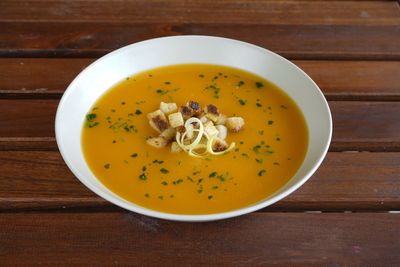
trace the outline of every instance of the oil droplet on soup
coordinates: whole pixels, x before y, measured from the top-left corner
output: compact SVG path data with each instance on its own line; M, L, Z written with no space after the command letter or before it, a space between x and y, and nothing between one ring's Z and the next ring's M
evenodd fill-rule
M297 171L304 159L308 143L308 132L303 115L297 106L281 89L262 78L241 70L222 66L199 64L186 64L157 68L127 78L113 87L98 99L86 117L82 132L82 144L85 158L92 171L105 186L118 195L127 200L144 207L164 212L180 214L207 214L228 211L244 207L265 199L286 184ZM203 104L214 104L228 116L242 116L246 122L244 128L238 133L228 135L227 141L236 143L235 149L221 156L209 156L204 159L194 158L183 152L171 153L169 147L159 149L146 145L146 138L155 135L154 130L149 126L146 114L158 109L160 102L174 102L178 105L185 105L190 99Z

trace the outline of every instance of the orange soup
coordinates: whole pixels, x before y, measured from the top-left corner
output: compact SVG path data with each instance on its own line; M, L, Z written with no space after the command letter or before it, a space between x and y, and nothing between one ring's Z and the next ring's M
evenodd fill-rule
M106 187L126 200L150 209L177 214L208 214L229 211L244 207L265 199L287 183L296 172L304 160L308 143L308 132L304 118L300 110L290 97L275 85L260 77L238 69L223 66L200 64L185 64L157 68L127 78L106 92L94 105L87 115L82 132L82 146L86 161L94 174ZM169 146L156 148L146 142L147 138L158 135L149 124L147 114L159 109L161 102L176 103L178 107L184 105L190 100L199 102L202 106L212 104L227 116L241 116L244 120L243 129L235 133L228 133L226 141L234 146L230 151L218 156L210 155L200 158L193 157L184 151L172 153Z

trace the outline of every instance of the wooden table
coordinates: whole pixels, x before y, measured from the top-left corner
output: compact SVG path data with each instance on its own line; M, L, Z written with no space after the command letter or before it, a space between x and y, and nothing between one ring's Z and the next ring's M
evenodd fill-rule
M259 266L400 266L400 213L400 165L400 9L397 1L241 1L144 1L57 1L31 0L17 1L1 0L0 6L0 265L97 266L123 265L150 266ZM131 213L110 204L86 189L69 171L60 156L54 139L54 116L60 97L71 80L86 66L100 56L124 45L154 37L183 34L203 34L235 38L268 48L291 60L305 70L324 91L333 113L334 125L333 141L326 159L316 174L303 186L290 196L268 208L239 218L209 223L179 223L159 220Z

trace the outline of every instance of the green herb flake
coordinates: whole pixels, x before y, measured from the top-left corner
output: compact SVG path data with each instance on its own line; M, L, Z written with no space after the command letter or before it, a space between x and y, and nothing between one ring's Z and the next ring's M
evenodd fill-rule
M218 186L213 186L212 189L215 190L219 188Z
M89 121L93 121L97 116L97 115L93 113L90 113L86 115L86 120Z
M127 103L125 102L121 102L121 105L125 105Z
M258 176L260 176L260 177L265 175L266 171L267 170L263 169L258 172Z
M134 153L130 155L130 157L135 158L138 156L138 153Z
M158 196L158 199L163 200L163 196L159 195L161 196Z
M284 109L288 109L288 107L284 105L280 105L281 108Z
M147 179L147 177L145 173L143 173L139 175L139 179L143 181L146 181Z
M273 120L269 120L268 123L268 125L271 125L275 122Z
M209 195L208 198L210 200L214 197L211 195Z
M172 184L177 185L183 182L183 179L178 179L172 182L174 183Z
M238 101L240 105L244 106L245 104L246 106L247 100L239 99Z
M115 144L116 142L116 140L113 140L112 143Z
M260 152L259 149L262 147L259 145L257 145L253 147L253 151L257 154L261 153Z
M249 157L247 153L242 153L241 155L244 157L249 158Z
M238 82L237 87L240 87L245 84L245 82L241 80L241 81Z
M259 90L261 88L265 86L264 85L262 82L256 82L255 85Z
M166 81L165 83L164 81L164 84L169 85L172 83L170 81Z
M216 177L217 173L218 172L213 171L215 172L210 173L209 176L211 178Z
M262 107L262 104L258 103L256 103L257 108L258 107Z
M278 162L274 162L273 165L275 165L279 166L280 164Z
M165 174L169 173L169 170L165 169L166 168L161 168L160 171L161 173Z
M143 172L145 172L147 168L146 166L143 166L142 169Z
M168 184L168 182L164 181L160 183L164 186L167 186Z
M109 169L110 168L110 164L108 163L104 165L104 167L105 169Z
M111 109L111 112L116 112L116 110L115 109Z
M147 198L151 197L150 196L147 192L144 196Z
M256 157L255 161L259 164L262 164L263 163L263 159L257 159Z
M278 136L276 139L276 141L280 141L281 140Z
M198 77L203 78L206 76L202 74L199 74Z
M174 198L174 195L172 194L171 193L170 198Z
M260 135L264 135L264 130L260 130L262 131L258 131L259 136Z
M139 115L143 113L141 110L137 109L135 112L136 115Z
M201 183L198 187L198 188L197 192L200 193L204 192L203 191L203 187Z

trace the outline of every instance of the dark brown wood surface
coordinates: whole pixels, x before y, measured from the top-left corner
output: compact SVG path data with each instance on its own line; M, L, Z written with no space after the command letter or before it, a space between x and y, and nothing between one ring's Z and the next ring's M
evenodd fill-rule
M0 4L0 266L26 266L35 265L58 266L257 266L397 266L400 258L400 103L400 5L398 1L290 1L236 0L232 1L126 0L109 1L59 0L2 0ZM334 121L333 141L326 159L314 176L293 194L265 209L239 218L207 223L181 223L164 221L126 212L95 195L76 179L66 166L57 149L54 134L54 119L58 101L68 85L79 72L101 55L125 45L150 38L187 34L201 34L235 38L262 46L286 57L303 69L315 80L329 101Z
M396 152L389 153L351 152L330 152L317 173L303 186L294 193L263 211L270 211L285 210L296 211L307 210L330 211L349 211L372 210L386 211L398 209L400 205L400 181L398 172L400 164L400 153ZM34 209L38 210L55 209L81 209L85 208L96 209L106 208L116 210L112 205L94 194L81 184L67 168L58 152L42 151L0 151L0 171L2 179L0 179L0 210L21 210Z
M398 249L400 245L399 214L366 213L362 214L349 213L333 214L325 213L319 214L289 213L256 213L238 218L216 222L191 224L163 221L124 212L116 213L79 213L3 214L0 218L0 235L1 239L0 256L3 264L26 266L32 264L32 259L37 259L36 263L51 266L59 266L84 265L90 262L92 266L195 266L384 266L397 266L400 259Z
M310 60L293 60L293 62L305 71L311 76L321 89L329 100L369 100L373 101L382 100L400 100L400 61L342 61ZM95 60L91 58L74 58L70 59L56 58L51 59L47 58L34 59L28 58L0 58L0 98L54 98L59 99L69 84L80 71Z

